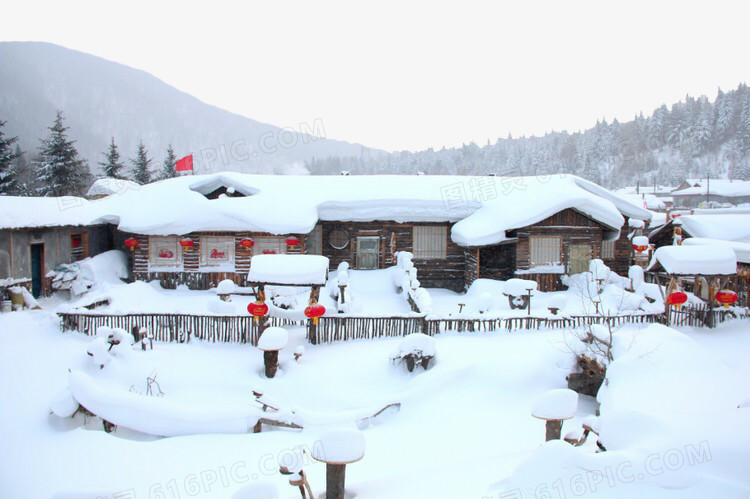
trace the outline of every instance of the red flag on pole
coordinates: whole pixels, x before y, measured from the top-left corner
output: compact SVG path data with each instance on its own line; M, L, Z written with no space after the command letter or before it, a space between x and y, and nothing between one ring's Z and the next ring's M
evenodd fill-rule
M192 154L189 155L184 157L180 159L176 162L175 169L177 172L184 171L193 171L193 158Z

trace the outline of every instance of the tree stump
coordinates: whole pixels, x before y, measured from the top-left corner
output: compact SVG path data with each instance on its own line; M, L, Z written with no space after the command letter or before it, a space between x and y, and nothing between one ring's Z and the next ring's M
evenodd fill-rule
M344 499L345 495L345 476L346 464L338 464L326 463L326 499Z
M267 378L274 378L277 372L278 366L278 350L272 350L270 351L264 351L264 358L265 374Z
M554 440L558 440L561 438L562 420L546 420L546 441Z
M403 357L406 362L407 370L412 373L415 367L415 360L414 355L410 354Z

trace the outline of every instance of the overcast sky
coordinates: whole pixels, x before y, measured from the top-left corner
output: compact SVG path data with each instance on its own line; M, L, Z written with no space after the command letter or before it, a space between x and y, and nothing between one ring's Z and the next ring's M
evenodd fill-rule
M649 114L658 105L684 99L685 94L715 96L717 88L730 89L750 80L748 28L750 1L640 1L468 2L447 3L274 1L250 2L98 2L18 0L4 4L0 27L0 39L48 41L142 69L201 100L260 121L290 128L321 118L327 136L389 150L437 148L473 141L483 144L498 137L542 134L553 129L573 131L588 128L599 118L629 120L639 111Z

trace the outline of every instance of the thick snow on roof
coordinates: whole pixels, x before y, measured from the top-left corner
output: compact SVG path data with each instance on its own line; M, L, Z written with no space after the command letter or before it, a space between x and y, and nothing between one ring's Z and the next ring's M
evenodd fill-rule
M665 246L657 249L647 270L655 268L658 262L667 273L678 275L731 275L736 273L737 267L737 258L731 248L722 245L710 246Z
M653 194L617 194L622 198L635 205L640 206L646 209L652 210L665 209L666 205L665 204L664 199L658 197Z
M711 246L716 245L725 246L731 248L734 252L738 262L745 263L750 263L750 243L734 241L729 241L717 239L695 237L691 237L684 240L682 244L689 246Z
M711 194L727 197L750 196L750 181L719 179L711 179L708 183L708 192ZM672 197L691 195L705 195L707 191L706 187L707 185L706 179L702 179L691 183L699 185L680 190L672 191Z
M706 214L704 215L684 215L675 219L675 223L681 225L691 237L695 237L727 240L734 241L746 242L750 243L750 215L746 214L722 214L710 215Z
M359 221L390 220L401 222L459 222L453 229L452 240L463 245L483 245L504 241L506 231L538 222L561 210L573 208L615 230L623 225L621 212L628 217L647 220L651 217L649 212L594 184L574 176L529 177L393 176L292 176L255 175L226 172L221 174L179 177L129 189L95 201L70 198L70 208L61 211L58 205L65 204L52 198L0 198L0 227L20 227L88 224L98 222L118 223L120 230L142 234L179 235L202 230L243 230L281 234L309 232L319 220ZM246 196L209 199L204 195L221 186L231 187Z
M141 186L137 183L129 180L110 178L102 178L95 181L89 189L86 194L87 197L100 196L108 196L114 194L120 194L125 192L128 190L139 190Z
M275 254L273 255L257 255L252 257L250 270L248 276L248 283L266 283L298 285L325 285L329 266L329 258L318 255L309 255Z

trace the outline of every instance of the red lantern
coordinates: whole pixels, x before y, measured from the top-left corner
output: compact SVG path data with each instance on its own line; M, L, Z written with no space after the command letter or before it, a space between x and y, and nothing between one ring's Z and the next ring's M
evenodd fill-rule
M732 304L736 302L738 298L737 293L731 290L724 289L716 293L716 300L727 308Z
M633 245L633 249L638 252L643 252L649 249L647 245Z
M667 296L667 304L672 306L676 306L678 308L687 301L687 297L686 293L679 291L671 293Z
M250 314L254 317L254 321L257 323L258 319L267 315L269 310L268 305L262 302L256 301L258 302L253 302L249 303L247 309Z
M246 250L248 250L253 247L255 243L254 243L253 239L249 238L244 238L240 241L240 245Z
M304 311L305 315L309 318L313 319L313 324L317 325L319 317L323 316L325 313L325 307L319 304L315 303L308 306Z
M300 240L296 237L295 236L291 236L286 239L286 244L293 247L298 245L300 244Z
M193 240L189 238L184 238L179 241L179 244L182 246L183 250L190 250L194 245L195 244Z
M137 247L139 242L136 238L129 238L124 241L125 246L127 246L132 252Z

